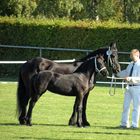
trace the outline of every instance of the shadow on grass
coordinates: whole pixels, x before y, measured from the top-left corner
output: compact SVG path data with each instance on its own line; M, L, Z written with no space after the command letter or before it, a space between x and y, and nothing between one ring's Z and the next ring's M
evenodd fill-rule
M69 125L63 124L39 124L33 123L31 127L34 126L55 126L58 127L67 126ZM0 126L27 126L25 125L21 125L17 123L0 123Z
M131 128L120 128L120 126L94 126L96 127L105 128L103 129L108 129L121 130L140 130L140 128L135 129Z
M66 124L39 124L33 123L33 127L34 125L39 126L69 126Z
M19 126L19 124L17 123L0 123L0 126Z
M78 139L69 138L71 139L62 138L61 139L59 138L47 138L49 137L42 138L44 137L40 138L28 137L14 137L20 139L21 139L25 140L23 139L28 140L32 139L39 140L80 140Z
M118 135L131 136L140 136L140 134L133 134L128 132L130 131L126 131L129 133L125 133L127 132L122 130L121 132L119 131L120 132L115 132L107 131L109 132L104 132L90 131L92 132L84 131L60 131L66 133L70 133L75 134L73 133L78 134L90 134L103 135Z

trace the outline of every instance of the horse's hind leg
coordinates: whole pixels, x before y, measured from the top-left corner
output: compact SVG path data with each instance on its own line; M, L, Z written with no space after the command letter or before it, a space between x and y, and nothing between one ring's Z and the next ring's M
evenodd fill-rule
M26 123L26 110L28 103L29 99L30 98L26 96L26 99L25 97L23 103L21 113L19 117L19 121L21 125L27 124Z
M32 112L35 105L35 104L39 98L41 96L37 95L39 96L32 97L29 104L29 107L26 118L26 125L31 126L32 125L31 122Z
M90 126L89 122L87 121L86 112L87 100L89 95L89 91L84 97L83 102L83 106L82 115L83 125L86 126Z
M26 87L23 82L21 78L18 84L17 95L17 107L18 115L19 123L22 125L26 124L26 108L29 100L29 96L27 92Z
M69 125L77 125L77 98L76 96L75 101L73 108L73 112L69 121Z

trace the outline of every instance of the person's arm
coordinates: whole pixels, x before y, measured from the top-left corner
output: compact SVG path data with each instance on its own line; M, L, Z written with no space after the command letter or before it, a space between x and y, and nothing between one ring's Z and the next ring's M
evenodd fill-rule
M123 70L117 73L117 77L124 78L125 78L127 73L126 70L127 69Z
M127 77L127 79L126 79L128 83L136 84L140 84L140 77Z
M117 73L117 77L124 78L128 76L128 72L130 68L130 65L128 65L126 69L121 71Z
M130 84L130 83L133 84L138 84L139 86L140 82L140 67L138 67L137 70L137 76L128 77L130 76L126 77L126 81Z

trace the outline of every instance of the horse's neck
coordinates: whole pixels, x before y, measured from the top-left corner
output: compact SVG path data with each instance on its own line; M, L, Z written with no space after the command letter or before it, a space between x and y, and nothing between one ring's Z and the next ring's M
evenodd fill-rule
M83 73L86 77L91 78L91 77L95 71L95 65L93 61L94 61L94 59L90 59L92 60L89 60L85 62L82 64L81 63L81 67L80 65L77 70L76 69L75 73Z
M81 59L78 60L80 61L84 61L88 60L88 59L93 57L99 54L104 55L105 55L107 50L109 49L107 48L100 48L102 49L98 49L94 51L91 53L90 53L86 56Z

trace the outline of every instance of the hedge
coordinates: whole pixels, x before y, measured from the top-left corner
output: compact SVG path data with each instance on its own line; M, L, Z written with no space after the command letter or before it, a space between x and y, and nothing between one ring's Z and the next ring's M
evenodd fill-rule
M129 51L133 48L140 48L140 24L138 24L116 23L112 21L104 22L98 22L86 20L84 21L70 21L66 19L31 19L7 17L0 17L0 44L17 45L26 46L51 47L71 48L88 49L92 49L94 50L100 47L103 47L110 44L113 41L117 41L117 44L119 51ZM0 60L25 60L30 59L37 56L39 52L25 49L20 50L18 49L6 49L0 48ZM81 53L51 52L43 52L43 57L46 57L50 59L64 59L79 58L86 54ZM0 71L0 76L8 73L12 70L10 73L14 74L17 73L18 69L13 69L11 65L7 68L1 64L0 67L4 67Z

